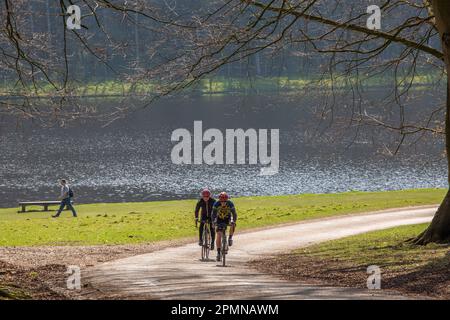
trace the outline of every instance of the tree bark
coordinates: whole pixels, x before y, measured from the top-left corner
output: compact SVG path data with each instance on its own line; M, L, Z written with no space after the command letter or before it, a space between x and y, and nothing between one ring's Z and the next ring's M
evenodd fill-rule
M447 95L445 121L445 144L448 169L448 182L450 186L450 99L449 94L450 78L449 79L450 64L450 1L446 0L431 0L432 8L435 18L435 23L441 37L442 48L444 55L444 60L447 73ZM414 243L420 245L425 245L431 242L440 243L446 243L450 242L450 190L449 190L443 200L433 218L431 223L427 229L411 241Z

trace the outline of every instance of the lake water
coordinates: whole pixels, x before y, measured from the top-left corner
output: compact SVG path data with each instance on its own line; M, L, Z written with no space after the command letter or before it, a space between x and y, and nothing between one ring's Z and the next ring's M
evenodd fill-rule
M283 98L279 96L219 97L181 97L164 100L153 106L130 114L127 118L121 119L104 128L98 123L74 124L66 128L43 129L25 121L17 128L11 118L3 118L0 135L0 207L16 206L20 200L54 199L59 191L57 180L62 177L68 178L72 183L77 203L102 202L143 201L165 199L181 199L197 197L200 189L206 186L216 192L227 190L232 196L251 195L271 195L305 193L325 193L355 190L387 190L446 186L446 163L443 157L442 141L437 138L427 138L410 147L402 147L399 155L390 156L384 144L391 148L397 137L379 128L364 128L354 140L356 128L335 120L333 126L327 129L328 123L319 119L315 100L311 98ZM280 130L280 166L278 174L271 176L259 176L260 165L176 165L171 162L170 154L174 143L170 139L172 131L178 128L186 128L192 132L194 120L202 120L204 128L233 129L263 128ZM410 108L417 108L416 116L420 117L423 101L430 103L430 97L425 97ZM392 112L389 106L376 112ZM109 102L103 107L112 107Z

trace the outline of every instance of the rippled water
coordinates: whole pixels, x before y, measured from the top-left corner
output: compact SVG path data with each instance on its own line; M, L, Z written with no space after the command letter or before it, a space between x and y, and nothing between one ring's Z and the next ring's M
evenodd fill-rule
M141 201L160 199L175 199L196 197L200 189L207 186L216 192L226 190L234 196L243 195L261 195L338 192L352 190L384 190L446 186L446 169L439 141L426 141L394 157L383 155L379 147L362 138L356 141L350 148L346 148L345 136L337 142L332 139L335 132L322 135L313 130L316 126L310 113L297 101L284 101L282 111L278 105L280 98L267 98L248 101L231 97L211 99L179 99L166 101L150 109L140 111L105 128L95 124L81 125L63 129L50 129L28 128L24 130L4 130L0 137L0 207L15 206L19 200L53 199L58 193L57 179L65 176L72 182L77 202ZM178 127L192 130L194 120L203 120L204 127L231 128L280 128L280 172L273 176L259 176L259 166L249 165L175 165L171 163L170 153L174 144L170 140L171 132Z

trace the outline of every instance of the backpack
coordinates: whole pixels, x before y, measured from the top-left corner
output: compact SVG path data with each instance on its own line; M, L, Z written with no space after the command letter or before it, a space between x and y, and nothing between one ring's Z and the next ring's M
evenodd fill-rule
M73 191L71 187L69 187L68 197L69 196L71 198L75 197L74 196L74 195Z

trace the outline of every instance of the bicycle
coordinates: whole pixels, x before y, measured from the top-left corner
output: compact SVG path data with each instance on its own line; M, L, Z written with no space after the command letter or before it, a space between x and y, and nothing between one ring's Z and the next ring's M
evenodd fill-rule
M210 222L208 219L203 222L202 238L201 253L201 260L203 261L209 259L209 255L211 247L210 248L211 239ZM198 220L196 220L195 224L197 229L198 227Z

